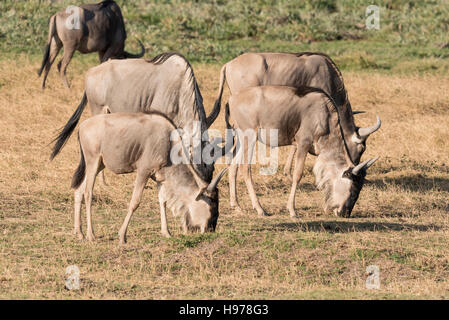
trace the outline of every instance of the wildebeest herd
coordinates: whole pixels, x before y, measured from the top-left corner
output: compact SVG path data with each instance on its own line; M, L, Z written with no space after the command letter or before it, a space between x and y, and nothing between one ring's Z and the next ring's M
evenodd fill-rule
M137 56L124 51L126 33L120 7L113 1L79 6L79 28L67 28L67 20L72 17L63 10L50 18L49 37L39 75L44 71L43 88L49 71L60 49L64 46L64 55L57 67L67 87L66 68L75 50L85 53L98 52L101 64L90 69L86 74L84 94L77 109L56 138L50 159L58 154L77 126L85 107L89 102L92 117L80 124L78 136L81 159L72 181L75 194L74 232L80 239L84 238L81 228L81 206L84 198L86 204L88 240L94 240L91 212L93 187L97 176L106 168L117 174L137 172L134 189L126 218L119 232L120 243L126 243L126 230L132 215L139 205L144 187L150 177L158 184L162 235L169 237L166 214L166 207L181 219L183 230L215 231L219 214L219 196L217 186L227 169L214 176L214 163L224 155L230 156L229 181L231 207L240 212L236 189L237 168L241 168L254 210L262 216L267 214L259 202L252 182L250 165L255 145L258 141L271 147L292 146L284 171L289 177L293 160L295 164L287 207L291 216L295 217L295 193L303 173L305 160L309 153L317 157L313 170L318 188L324 193L324 210L343 217L349 217L363 186L367 170L378 158L361 161L368 137L381 127L380 118L372 127L360 128L355 124L353 115L359 112L352 111L341 73L330 57L322 53L312 52L290 53L246 53L225 64L221 70L218 96L210 115L206 116L202 96L191 65L181 54L172 52L159 54L151 60L143 59L144 50ZM224 146L220 147L220 139L209 141L208 130L220 113L222 97L225 81L229 87L231 96L225 107L226 126L233 134L226 137ZM277 129L277 144L272 146L260 130ZM197 131L204 139L197 145L192 145L190 140ZM192 133L187 137L190 148L184 148L186 142L177 129ZM175 148L184 161L179 163L172 161ZM249 140L243 133L250 130L256 133L255 139ZM208 162L202 156L206 154L213 160ZM193 160L200 153L200 161Z

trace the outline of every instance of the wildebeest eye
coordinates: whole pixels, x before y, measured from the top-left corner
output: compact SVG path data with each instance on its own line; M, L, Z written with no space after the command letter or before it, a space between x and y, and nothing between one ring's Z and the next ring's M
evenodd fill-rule
M351 173L351 169L347 169L349 170L344 171L342 175L342 178L347 178L351 180L352 180L353 176L352 171Z

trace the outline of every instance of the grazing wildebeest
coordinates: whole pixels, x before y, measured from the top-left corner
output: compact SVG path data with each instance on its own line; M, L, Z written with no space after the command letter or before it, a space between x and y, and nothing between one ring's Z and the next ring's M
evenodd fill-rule
M222 67L220 75L219 92L213 110L208 118L208 123L213 122L218 115L220 110L222 96L225 82L227 82L232 96L245 88L268 85L273 85L297 87L306 86L320 88L333 99L341 115L341 125L347 140L347 144L351 159L355 164L359 163L362 155L366 148L366 140L371 134L380 128L381 123L379 117L375 126L367 128L360 128L355 125L352 110L340 71L330 57L323 53L307 52L299 53L245 53L227 63ZM296 149L293 145L288 159L284 168L284 174L289 175L294 154Z
M137 175L134 189L127 215L119 232L121 245L126 242L126 231L132 215L139 205L144 187L150 177L158 183L161 220L161 231L164 236L170 237L166 217L166 205L170 208L175 216L180 216L184 231L195 228L203 232L215 230L219 213L218 208L219 201L217 185L224 173L226 168L212 181L204 181L193 167L185 154L181 151L187 164L174 164L171 155L174 145L181 142L181 137L177 133L176 128L172 121L160 113L116 113L97 115L86 120L80 125L79 134L79 141L81 153L81 159L72 181L72 187L76 189L75 194L75 227L74 232L80 239L84 238L81 230L80 215L83 194L86 203L87 221L87 238L92 241L94 237L91 219L92 194L96 175L106 167L118 175L137 171ZM178 137L173 137L174 132Z
M340 111L333 102L331 97L320 89L308 87L297 88L284 86L260 86L247 88L231 96L226 107L226 118L227 126L236 129L239 142L243 146L234 158L229 170L229 178L231 206L241 212L236 193L236 172L237 164L242 167L244 177L253 207L261 215L266 215L257 198L252 181L250 163L255 145L257 140L272 147L296 145L296 160L291 189L287 207L291 216L295 216L295 194L298 183L302 176L306 157L309 152L318 156L313 170L315 175L318 188L324 191L325 205L325 212L333 211L338 216L349 217L364 183L366 171L377 159L372 159L356 165L351 161L346 138L341 123ZM272 146L269 139L261 134L259 129L272 130L278 130L278 145ZM247 132L256 134L252 140Z
M126 52L124 49L127 36L121 11L118 5L113 1L104 1L97 4L87 4L72 8L74 12L61 11L52 16L49 21L49 34L41 67L38 73L40 77L45 68L42 84L42 88L45 88L45 84L49 71L61 48L64 47L64 54L62 59L58 64L58 69L65 85L69 88L69 84L66 75L67 67L76 50L84 54L87 53L98 52L100 63L106 61L110 58L122 59L123 58L136 58L143 57L145 50L139 40L142 52L136 55ZM78 27L74 23L79 23Z
M108 110L112 112L142 112L159 111L171 119L177 127L193 133L199 123L200 125L201 135L207 134L206 118L201 95L193 70L187 60L180 54L169 52L157 56L151 60L139 59L111 60L90 69L86 75L84 95L80 104L58 136L51 155L51 160L58 154L75 128L88 101L93 115L101 114ZM205 180L211 179L213 171L213 166L202 162L193 164ZM200 147L204 147L204 141Z

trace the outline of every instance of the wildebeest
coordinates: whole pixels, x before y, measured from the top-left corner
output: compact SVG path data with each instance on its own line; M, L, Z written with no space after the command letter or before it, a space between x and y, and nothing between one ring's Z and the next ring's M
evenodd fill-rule
M247 88L231 96L226 107L226 118L227 126L236 129L239 142L243 146L234 158L229 170L229 178L231 207L241 211L237 200L236 187L236 174L237 164L242 167L244 177L252 203L253 208L261 215L266 215L258 200L252 183L250 163L255 145L257 140L272 147L292 145L296 145L296 160L292 184L287 206L291 216L295 216L295 195L298 183L302 176L306 157L309 152L318 156L313 170L316 178L317 187L324 192L326 212L332 211L339 216L349 217L364 183L366 171L377 159L372 159L356 165L351 161L348 146L348 142L341 124L340 110L334 104L331 97L320 89L308 87L297 88L284 86L261 86ZM278 145L272 146L269 139L260 134L260 129L271 130L278 130ZM256 134L253 140L248 136L248 132Z
M185 156L186 164L174 164L171 157L171 153L176 143L180 143L182 139L179 135L173 139L173 133L177 133L176 127L170 119L159 113L116 113L98 115L85 120L79 127L79 141L81 153L81 160L72 180L72 187L76 189L75 194L75 212L74 216L75 226L74 232L80 239L84 238L81 230L80 215L83 194L86 203L87 221L87 236L88 240L94 240L94 236L91 219L92 194L96 175L106 167L118 175L137 171L137 175L134 189L127 215L119 232L121 245L126 242L126 231L132 215L139 205L144 187L150 177L158 183L161 218L161 231L164 236L170 237L166 217L166 206L171 209L174 215L181 217L184 232L192 228L196 228L203 232L215 230L219 213L218 208L219 202L217 185L224 173L226 168L212 181L205 181L198 174Z
M110 58L136 58L143 57L145 50L141 42L141 53L136 55L126 52L124 49L127 36L125 29L123 17L119 6L113 1L108 0L97 4L87 4L77 7L73 7L73 10L68 12L65 10L59 12L52 16L49 21L49 34L41 67L38 73L40 77L45 68L42 86L44 88L49 71L61 48L64 47L64 56L58 64L58 69L65 85L69 88L69 84L66 75L67 67L76 50L82 53L87 53L98 52L100 63L106 61Z
M80 104L58 136L51 155L51 160L58 154L75 128L88 101L93 115L101 114L106 109L113 113L118 112L141 112L158 111L164 114L174 122L176 126L194 134L193 133L199 123L201 134L207 136L206 116L203 105L202 98L193 70L187 60L182 55L172 52L160 54L151 60L142 59L110 60L89 70L86 75L84 95ZM193 164L205 180L210 180L215 166L202 162ZM202 141L201 147L205 147L206 141Z
M239 56L224 65L221 70L218 96L213 109L208 119L208 123L213 122L218 115L220 110L222 96L225 82L227 82L232 96L244 89L250 87L269 85L298 87L305 86L320 88L333 99L341 115L341 126L347 139L347 144L351 159L355 164L359 163L362 155L366 148L365 142L369 135L379 129L381 124L379 117L377 117L377 122L374 126L367 128L360 128L355 125L352 110L340 71L330 57L323 53L315 52L303 52L299 53L246 53ZM293 157L295 152L295 147L292 148L283 173L289 175Z

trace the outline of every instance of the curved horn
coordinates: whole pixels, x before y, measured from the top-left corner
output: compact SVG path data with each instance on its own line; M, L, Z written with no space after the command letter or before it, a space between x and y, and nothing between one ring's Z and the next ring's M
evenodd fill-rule
M132 54L125 51L124 52L125 57L128 58L140 58L144 56L145 52L145 48L141 41L139 39L138 41L139 43L141 48L141 52L138 54Z
M365 168L366 170L370 168L379 158L379 155L378 157L370 159L368 163L366 164Z
M181 137L179 135L181 146L181 152L185 162L189 170L193 176L195 181L200 189L200 195L208 187L208 183L202 179L202 178L195 169L190 160L188 156L188 153L184 146L183 142Z
M218 184L228 169L228 167L227 167L220 171L220 172L211 182L208 186L206 190L206 191L210 193L214 191L216 188Z
M352 169L352 171L351 171L353 175L358 175L358 174L362 169L366 170L379 159L379 157L375 157L377 158L374 158L367 160L362 163L361 163Z
M381 126L381 121L379 116L377 116L377 122L374 126L366 128L359 128L358 133L361 138L364 139L368 138L368 136L378 130Z
M364 111L353 111L352 113L353 115L367 113Z

